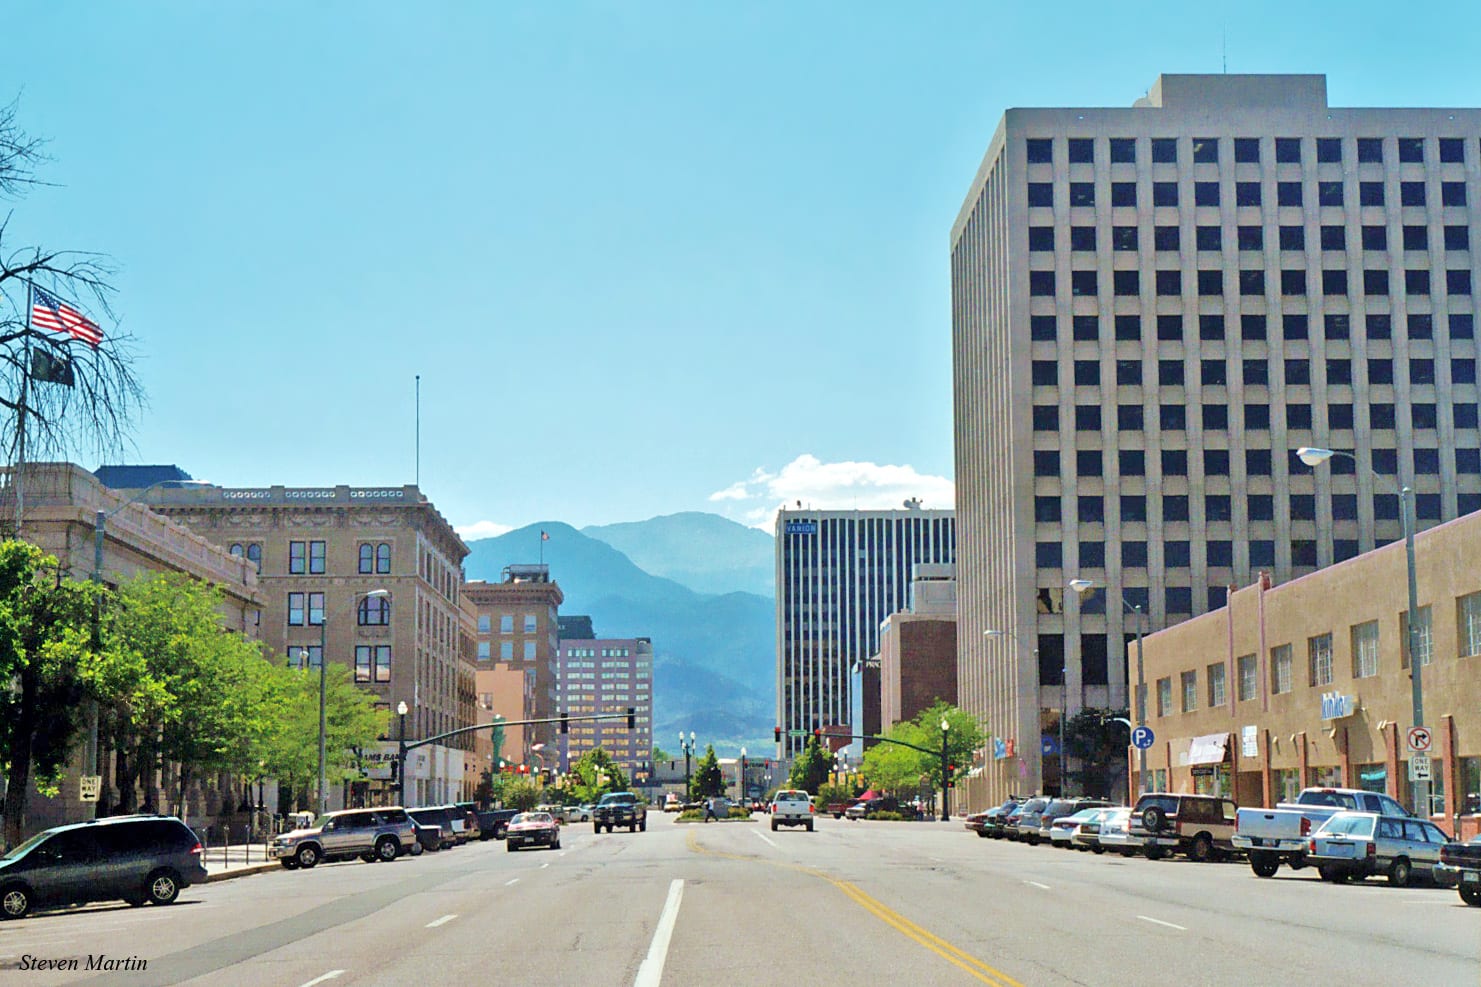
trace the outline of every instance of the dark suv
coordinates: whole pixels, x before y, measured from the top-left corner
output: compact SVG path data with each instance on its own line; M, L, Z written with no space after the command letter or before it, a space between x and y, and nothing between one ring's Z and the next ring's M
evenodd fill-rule
M179 818L149 815L105 818L49 829L29 839L0 857L0 918L21 918L33 909L120 899L137 906L147 903L166 905L173 903L184 888L207 879L202 857L202 843Z
M1130 818L1129 835L1139 840L1148 859L1155 860L1167 853L1183 851L1192 861L1207 862L1218 856L1237 853L1231 841L1236 829L1237 807L1233 801L1219 796L1165 793L1147 793L1139 798Z

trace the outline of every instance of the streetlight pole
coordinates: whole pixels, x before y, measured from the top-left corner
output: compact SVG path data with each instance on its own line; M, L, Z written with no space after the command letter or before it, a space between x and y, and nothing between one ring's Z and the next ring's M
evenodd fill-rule
M940 723L942 734L941 759L942 782L941 795L941 821L948 822L949 818L948 786L950 782L949 773L950 769L948 745L949 731L949 722L944 716Z
M1414 503L1414 489L1369 468L1369 472L1390 486L1398 494L1402 530L1406 551L1408 606L1408 649L1410 661L1412 718L1414 727L1424 727L1422 677L1422 666L1417 645L1419 639L1418 612L1417 571L1414 540L1417 520L1411 513ZM1296 450L1296 454L1306 466L1315 467L1337 455L1356 462L1357 458L1348 452L1311 447L1301 447ZM1430 818L1429 781L1415 781L1414 786L1415 810L1423 818Z
M679 737L681 748L685 758L685 789L684 800L686 801L690 798L691 790L691 757L695 748L695 733L691 731L687 742L681 730Z
M406 807L406 717L408 710L407 703L403 700L398 702L396 709L399 717L398 757L398 769L399 801L402 807Z
M1136 616L1137 649L1136 726L1141 727L1146 725L1146 692L1143 655L1144 621L1145 615L1142 604L1132 604L1127 601L1123 590L1120 597L1124 609ZM1138 747L1138 787L1143 794L1148 791L1146 759L1146 749ZM1096 586L1095 581L1087 579L1074 579L1067 583L1069 587L1082 597Z
M740 763L739 788L738 796L740 803L744 805L748 797L746 779L747 749L743 746L740 751Z
M327 636L328 603L326 598L320 621L319 688L318 706L319 718L318 741L318 809L320 816L327 811L327 760L326 755L327 733ZM373 598L383 598L390 595L386 589L374 589L354 599L356 607L361 601Z

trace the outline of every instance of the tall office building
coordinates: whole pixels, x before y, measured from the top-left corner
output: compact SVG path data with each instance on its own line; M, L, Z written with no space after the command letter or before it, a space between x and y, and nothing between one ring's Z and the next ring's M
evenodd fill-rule
M784 728L781 756L790 757L805 744L805 737L792 735L834 725L853 725L852 698L854 668L861 668L863 695L878 695L878 667L870 664L879 651L879 625L891 614L907 608L913 568L917 563L953 563L956 549L953 510L922 510L914 500L902 510L870 511L782 510L776 521L777 692L778 724ZM874 720L861 723L866 734L879 728L876 704Z
M624 715L629 707L635 709L635 729L629 731L625 719L570 722L567 734L560 738L559 767L564 772L587 751L600 747L626 770L635 783L646 782L651 774L652 728L652 646L650 638L618 639L560 639L557 678L558 703L561 710L575 717L595 714Z
M1223 605L1228 585L1247 585L1263 570L1280 582L1401 537L1398 483L1413 487L1420 528L1481 508L1475 343L1476 202L1481 201L1481 110L1346 109L1327 106L1324 76L1164 76L1133 107L1007 110L952 231L953 327L957 498L964 531L958 571L962 705L984 716L996 740L968 794L973 805L1059 783L1053 731L1063 709L1128 704L1126 653L1140 607L1151 630ZM1313 471L1293 454L1303 445L1351 452ZM1065 588L1076 578L1102 588L1083 598Z
M478 693L489 701L480 703L485 714L498 714L511 721L554 718L557 714L556 671L558 640L558 609L564 598L559 585L551 579L548 564L506 565L499 583L476 581L465 583L462 592L471 598L477 610L475 638ZM552 723L540 723L507 731L501 757L513 764L533 764L532 753L555 752L558 728ZM522 680L501 673L512 669L522 672ZM513 694L511 684L520 683L519 694Z

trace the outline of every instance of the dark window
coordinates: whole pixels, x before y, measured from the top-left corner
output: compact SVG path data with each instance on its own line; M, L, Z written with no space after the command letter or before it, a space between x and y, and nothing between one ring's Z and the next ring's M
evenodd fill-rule
M1263 229L1259 226L1238 226L1237 231L1237 249L1241 251L1258 251L1263 250Z
M1451 360L1451 374L1453 383L1461 383L1472 384L1477 382L1476 361L1470 358L1456 358Z
M1178 205L1177 185L1173 182L1153 182L1153 206L1169 206L1174 207Z
M1399 162L1423 162L1424 158L1423 147L1423 137L1398 138Z
M1062 564L1062 545L1058 542L1041 542L1036 543L1036 565L1040 568L1059 568Z
M1095 202L1095 187L1093 183L1085 182L1071 182L1069 189L1069 206L1093 206Z
M1082 680L1083 684L1104 686L1109 683L1108 668L1108 647L1107 638L1102 634L1082 634L1080 647Z
M1387 339L1391 338L1392 319L1388 314L1368 314L1365 321L1366 335L1371 339Z
M1080 252L1092 252L1096 250L1096 232L1094 227L1084 226L1075 226L1070 228L1070 250Z
M1138 249L1138 243L1137 228L1133 226L1114 226L1112 230L1112 246L1114 251L1134 251Z
M1414 452L1414 468L1416 473L1430 475L1438 474L1440 470L1439 452L1437 449L1417 448Z
M1151 158L1154 163L1175 163L1177 159L1176 154L1176 140L1172 138L1153 138L1151 142Z
M1403 249L1407 250L1422 251L1428 249L1427 234L1427 227L1420 225L1405 225L1402 229L1402 237Z
M1148 549L1146 541L1124 541L1122 545L1121 560L1124 567L1142 568L1148 565Z
M1098 386L1100 382L1098 361L1090 360L1076 360L1074 364L1074 376L1075 384L1079 386Z
M1034 405L1032 415L1033 430L1038 431L1057 431L1059 427L1059 410L1057 406L1047 405Z
M1110 161L1114 163L1135 163L1135 140L1126 138L1112 138L1109 143Z
M1051 635L1041 634L1038 638L1038 661L1039 681L1040 685L1062 685L1064 681L1064 636L1060 634Z
M1189 499L1187 495L1168 495L1163 498L1162 505L1164 522L1186 522L1190 520L1190 512ZM1173 565L1172 556L1169 555L1169 565ZM1169 545L1182 543L1185 547L1187 543L1169 542ZM1188 564L1185 560L1182 564L1186 566Z
M1255 521L1270 521L1274 519L1274 499L1272 495L1266 494L1248 495L1246 499L1247 503L1249 518Z
M1332 499L1332 512L1334 520L1357 520L1357 497L1353 494L1333 494Z
M1387 247L1386 227L1380 226L1363 226L1361 236L1363 250L1380 251L1385 251Z
M1324 181L1318 183L1318 203L1322 206L1341 206L1343 202L1343 187L1341 181Z
M1129 359L1127 360L1118 360L1116 366L1116 383L1121 386L1136 386L1142 384L1142 365L1140 359Z
M1184 366L1181 360L1160 360L1158 366L1158 377L1160 386L1181 386L1184 382Z
M1113 293L1118 296L1135 296L1140 293L1139 278L1139 272L1135 270L1119 270L1113 272Z
M1236 182L1236 206L1259 206L1261 202L1261 185L1257 182Z
M1456 452L1456 462L1457 472L1461 474L1474 474L1481 473L1481 449L1471 448L1458 448Z
M1059 498L1055 496L1035 496L1035 518L1037 522L1046 523L1059 522L1061 518L1061 503Z
M1026 152L1027 162L1031 164L1042 163L1052 163L1052 141L1048 139L1027 139L1026 144Z
M1118 466L1120 474L1124 476L1140 476L1145 474L1145 453L1140 450L1120 450L1118 456Z
M1081 476L1099 476L1103 474L1102 454L1100 450L1079 450L1076 454L1077 473Z
M1408 319L1408 334L1410 339L1433 339L1433 316L1428 314L1411 314Z
M1181 405L1161 405L1160 410L1160 426L1162 431L1182 431L1186 429L1186 407Z
M1080 563L1084 568L1103 568L1105 564L1105 543L1101 541L1083 541L1079 543L1078 551Z
M1372 452L1372 468L1378 472L1388 474L1397 474L1398 468L1397 450L1389 448L1375 448Z
M1404 271L1405 279L1405 292L1409 295L1430 295L1430 272L1426 269L1413 269Z
M1141 336L1141 321L1139 315L1116 315L1114 321L1115 339L1126 341L1138 341Z
M1416 514L1419 519L1435 521L1441 518L1442 501L1439 494L1417 494L1416 499Z
M1116 182L1111 184L1111 206L1136 206L1136 184L1131 182Z
M360 544L358 552L358 572L361 574L370 574L374 573L374 546L370 544Z
M1251 476L1270 476L1273 471L1273 460L1271 450L1267 449L1248 449L1246 453L1246 473Z
M1050 360L1033 360L1031 370L1033 385L1052 386L1058 384L1058 366L1056 361Z
M1384 270L1364 270L1364 295L1385 296L1389 294L1389 285L1388 272Z
M1205 498L1205 511L1207 520L1217 522L1230 520L1232 515L1232 504L1231 497L1227 495L1210 495Z
M1350 316L1343 314L1329 314L1324 317L1325 337L1332 340L1341 340L1350 338Z
M1441 163L1463 163L1464 159L1463 146L1463 140L1459 138L1440 138L1438 142Z
M1370 384L1392 384L1394 380L1393 360L1389 359L1371 358L1368 362L1368 380Z
M1275 542L1267 540L1251 540L1249 544L1249 561L1251 566L1270 567L1275 566ZM1221 586L1221 592L1225 592Z
M1075 340L1084 341L1095 341L1099 335L1099 324L1097 316L1089 316L1073 316L1072 321L1072 335Z
M1221 228L1217 226L1198 226L1195 232L1196 249L1200 251L1218 251L1222 249Z
M1282 328L1284 337L1289 340L1308 338L1308 318L1304 315L1292 314L1283 317Z
M1202 418L1204 430L1227 430L1229 426L1229 409L1227 405L1221 404L1204 404L1202 410Z
M1317 551L1316 542L1312 540L1293 540L1291 544L1293 567L1315 567L1317 563ZM1355 549L1352 555L1356 554Z
M1447 293L1453 296L1472 294L1472 285L1471 272L1467 270L1446 270Z
M1425 186L1423 182L1400 182L1401 206L1417 207L1424 206L1426 201Z
M1031 340L1053 342L1056 338L1057 333L1055 317L1047 315L1031 316L1030 322L1031 334Z
M1380 182L1360 182L1359 187L1359 201L1361 206L1375 207L1384 205L1384 185Z
M1123 431L1141 431L1144 426L1144 414L1142 405L1119 405L1118 410L1118 428Z
M1053 187L1051 183L1045 183L1029 182L1027 193L1028 206L1033 207L1053 207Z
M1254 138L1234 138L1234 154L1236 163L1258 163L1260 159L1259 139Z
M1162 341L1180 341L1183 337L1183 324L1181 315L1158 315L1157 320L1157 338Z
M1409 375L1411 384L1433 384L1435 379L1434 360L1429 358L1411 358L1409 362Z
M1181 294L1181 272L1176 270L1157 270L1156 275L1156 294L1160 296L1175 296Z
M1241 295L1263 295L1265 290L1265 271L1256 269L1246 269L1239 272L1239 286Z
M1245 359L1242 366L1243 376L1243 382L1247 385L1267 385L1269 381L1269 372L1268 363L1263 359Z
M1222 270L1198 270L1197 275L1197 287L1199 295L1217 295L1222 294L1223 289Z
M1097 496L1079 496L1077 507L1077 516L1080 523L1100 523L1104 521L1104 509L1103 500Z
M1464 182L1443 182L1441 187L1442 193L1442 205L1449 207L1462 207L1467 204L1466 189Z
M1345 250L1345 227L1338 225L1323 225L1320 230L1321 249L1331 251L1340 251Z
M1478 427L1478 405L1473 404L1457 404L1453 406L1453 417L1456 428L1466 428L1473 429Z
M357 622L359 626L389 626L391 609L390 600L384 597L367 596L360 601L357 610Z
M1278 163L1300 163L1300 138L1275 138L1275 158Z
M1277 187L1277 203L1281 206L1302 206L1302 187L1300 182L1278 182Z
M1201 381L1204 386L1221 386L1227 384L1227 372L1225 360L1220 359L1206 359L1201 361Z
M1330 429L1350 431L1354 429L1355 420L1353 404L1339 403L1328 405L1328 424Z
M1286 411L1288 429L1297 430L1311 430L1313 419L1312 406L1308 404L1288 404ZM1346 460L1339 460L1339 462L1349 462Z
M1411 408L1411 418L1415 429L1434 430L1437 426L1437 406L1432 403L1414 403Z
M1210 341L1222 340L1226 336L1223 315L1199 315L1199 334L1201 340Z
M1192 159L1194 163L1217 163L1219 159L1218 150L1218 139L1212 137L1192 138Z
M1347 291L1347 272L1343 270L1323 270L1322 275L1323 295L1345 295Z
M1244 420L1246 429L1253 431L1267 431L1270 427L1270 409L1268 404L1251 404L1244 407Z
M1176 251L1180 249L1180 229L1176 226L1159 226L1154 228L1154 248L1159 251Z
M1166 592L1166 612L1170 614L1189 614L1193 612L1191 587L1167 587Z
M1055 272L1051 270L1042 270L1038 271L1030 271L1030 295L1035 296L1053 296L1055 292Z
M1230 567L1233 563L1233 546L1231 541L1220 539L1216 539L1206 542L1207 560L1209 567Z
M1039 450L1034 452L1034 468L1035 476L1055 477L1059 475L1059 453L1051 450Z
M1218 207L1219 203L1219 186L1217 182L1194 182L1194 189L1195 194L1194 201L1196 206Z
M1204 474L1211 476L1218 475L1227 476L1230 472L1230 455L1228 450L1220 449L1205 449L1204 454Z
M1077 431L1099 431L1101 427L1101 410L1100 406L1082 405L1075 408L1075 426Z
M1164 548L1165 561L1167 566L1171 568L1188 568L1191 564L1191 553L1189 541L1166 541Z
M1317 162L1322 163L1336 163L1342 160L1341 138L1318 138L1316 142Z
M1281 226L1278 230L1278 241L1280 249L1294 251L1304 250L1304 227L1298 226Z
M1285 384L1290 385L1304 385L1310 383L1310 366L1307 360L1299 358L1285 359Z
M1093 139L1068 139L1068 160L1072 163L1093 163Z
M1358 138L1357 143L1357 158L1360 163L1382 163L1383 159L1382 148L1382 138Z
M1447 251L1469 251L1469 238L1468 227L1461 225L1449 225L1444 227L1444 246Z
M1265 315L1247 314L1241 316L1241 335L1244 340L1251 341L1263 340L1267 338L1267 320ZM1244 284L1244 275L1251 272L1241 272L1241 283L1242 289ZM1256 272L1261 273L1263 278L1263 272Z
M1029 250L1034 251L1052 251L1054 247L1054 227L1029 227Z
M1188 463L1186 450L1165 449L1160 452L1161 472L1166 476L1182 476L1187 475Z
M1370 405L1370 425L1376 429L1394 429L1396 420L1395 404L1381 402Z

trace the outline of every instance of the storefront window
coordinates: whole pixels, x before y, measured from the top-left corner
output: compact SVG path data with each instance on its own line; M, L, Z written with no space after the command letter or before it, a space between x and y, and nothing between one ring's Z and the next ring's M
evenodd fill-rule
M1310 766L1308 770L1309 778L1308 787L1344 787L1340 766Z
M1293 768L1277 769L1273 772L1273 789L1277 801L1295 801L1302 787L1298 769Z
M1387 790L1387 769L1385 764L1379 763L1354 765L1358 780L1358 787L1366 791L1384 794Z
M1475 757L1458 758L1459 790L1457 794L1462 803L1461 812L1465 814L1481 813L1481 758Z

